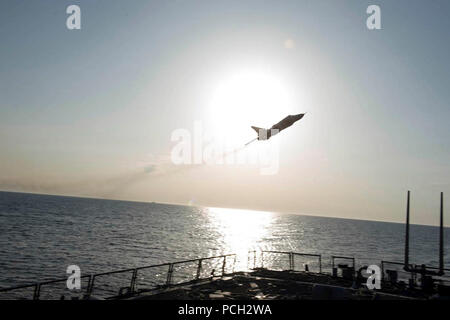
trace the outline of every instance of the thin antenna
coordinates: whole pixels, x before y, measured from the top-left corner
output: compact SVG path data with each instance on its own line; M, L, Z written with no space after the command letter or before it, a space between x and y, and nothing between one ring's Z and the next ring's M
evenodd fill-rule
M406 222L405 241L405 250L404 255L405 253L404 260L404 268L409 268L409 230L410 206L410 192L408 189L407 196L407 203L406 218Z
M444 253L444 236L443 217L443 192L441 192L440 203L440 232L439 251L439 272L440 274L444 274L444 263L443 259Z

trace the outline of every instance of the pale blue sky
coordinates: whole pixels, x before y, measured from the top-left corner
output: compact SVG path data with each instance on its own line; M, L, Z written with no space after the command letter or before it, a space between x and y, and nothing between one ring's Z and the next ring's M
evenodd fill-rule
M406 189L411 189L417 209L415 222L434 224L437 218L439 191L450 193L450 62L450 1L436 1L96 1L33 1L3 0L0 5L0 190L39 192L180 203L192 202L203 205L245 208L368 219L403 221ZM299 112L308 112L302 123L278 136L281 147L279 174L261 177L254 168L228 167L202 167L165 176L133 178L136 163L164 163L174 144L169 137L176 128L192 129L195 120L209 122L211 93L222 79L241 70L264 70L284 82ZM65 8L71 4L81 5L82 30L67 31ZM366 27L366 9L371 3L381 6L382 30L369 31ZM290 38L295 46L287 50L283 43ZM253 134L250 128L244 142Z

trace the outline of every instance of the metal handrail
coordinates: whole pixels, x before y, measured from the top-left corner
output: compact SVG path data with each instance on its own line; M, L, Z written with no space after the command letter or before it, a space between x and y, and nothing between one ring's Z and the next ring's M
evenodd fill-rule
M4 288L0 288L0 292L6 292L27 288L34 288L33 295L33 300L38 300L40 296L41 288L42 286L56 283L61 282L65 282L69 279L65 278L61 278L63 279L57 279L49 280L37 283L25 285L21 285L12 287ZM92 278L92 275L85 275L80 277L80 281L82 279L88 278L88 287L90 286Z
M332 268L334 268L335 264L335 259L350 260L352 261L352 266L354 270L355 268L355 258L353 257L341 256L337 256L333 255L331 256L332 262Z
M404 262L393 261L381 260L381 266L382 280L384 280L385 276L385 266L386 264L402 266L403 267L404 266ZM440 269L439 267L430 266L426 266L427 269L437 270L441 270ZM405 273L414 274L418 272L408 271L403 269L400 271L403 271ZM443 268L444 271L450 271L450 268ZM447 276L440 276L444 278Z
M302 256L317 257L318 259L319 269L319 273L322 273L322 258L320 254L303 253L295 252L282 251L270 250L261 250L261 266L263 269L264 265L264 253L280 254L284 254L289 256L289 270L293 271L295 269L294 260L294 256ZM247 264L248 262L250 257L250 253L253 253L254 262L253 263L255 269L256 265L256 250L252 250L254 251L249 251L249 255L247 260Z
M138 293L136 287L139 271L146 269L161 267L168 267L166 280L164 286L168 287L173 285L172 282L176 265L197 262L197 270L192 280L178 283L180 285L202 279L208 279L200 277L204 266L203 262L208 260L217 259L223 259L220 266L221 271L220 276L224 276L228 265L227 258L233 257L231 274L233 273L236 264L237 254L227 254L223 255L178 261L170 263L166 263L150 265L113 271L81 276L80 278L84 279L88 278L88 283L86 291L87 296L91 295L95 287L95 279L101 276L131 272L131 278L128 287L120 288L119 297L123 289L127 289L127 294L133 294ZM294 257L299 256L314 257L318 258L319 268L319 274L322 274L322 254L316 254L270 250L261 250L261 267L264 267L264 254L283 254L289 256L289 270L294 271ZM21 285L7 288L0 288L0 292L9 292L15 290L30 288L34 288L33 295L33 299L36 300L40 299L41 287L55 283L67 281L67 278L44 281L32 284ZM332 269L335 265L335 259L351 260L354 269L356 262L355 257L337 256L331 255ZM401 266L405 263L393 261L381 260L382 281L384 280L385 264L391 264ZM253 265L256 269L257 257L257 250L248 251L248 258L247 262L249 262L251 254L253 254ZM440 269L437 267L431 266L427 266L428 269ZM414 277L416 273L405 271ZM450 268L445 268L444 271L450 271ZM151 291L155 287L147 288ZM211 273L212 278L215 273ZM105 289L103 291L112 292ZM103 288L97 288L99 291Z
M236 261L236 254L226 254L217 256L193 259L178 261L170 263L165 263L132 268L99 273L91 275L85 275L80 277L81 280L87 278L89 279L86 291L87 296L91 295L95 286L95 279L102 276L123 273L132 272L128 293L132 294L136 292L135 288L138 271L144 269L168 266L169 268L166 281L166 286L170 286L172 283L172 278L175 265L194 262L198 262L197 274L194 280L199 280L201 277L202 262L206 260L219 259L223 259L221 276L225 275L226 267L226 259L229 257L234 257L233 264L233 272ZM0 292L7 292L27 288L34 288L33 300L38 300L40 296L41 286L61 282L67 281L67 278L60 278L62 279L57 279L30 284L4 288L0 288Z
M322 259L321 254L313 254L303 253L299 253L293 252L292 255L295 256L293 255L307 256L314 257L318 257L319 263L319 273L322 273Z

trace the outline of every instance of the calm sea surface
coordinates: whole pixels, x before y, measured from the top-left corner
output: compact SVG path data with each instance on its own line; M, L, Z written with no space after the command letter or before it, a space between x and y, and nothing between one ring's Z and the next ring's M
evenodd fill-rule
M82 275L188 259L231 253L237 253L236 269L247 269L247 254L249 250L275 250L322 254L325 268L329 267L331 255L355 256L358 264L369 263L378 263L382 260L403 261L404 228L402 224L281 214L240 210L206 208L159 204L13 193L0 192L0 288L50 279L66 277L67 265L79 265ZM434 227L413 225L411 229L412 237L412 262L438 266L438 228ZM445 236L446 254L446 267L449 267L450 237L447 227Z

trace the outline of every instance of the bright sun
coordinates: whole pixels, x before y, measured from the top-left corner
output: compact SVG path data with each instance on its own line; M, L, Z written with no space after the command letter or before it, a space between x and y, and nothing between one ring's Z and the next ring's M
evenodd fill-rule
M280 80L267 73L257 72L241 72L228 77L221 82L213 93L210 109L213 128L214 136L225 137L241 142L246 139L254 133L250 126L269 127L283 118L290 113L295 112L288 91Z

